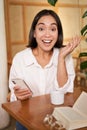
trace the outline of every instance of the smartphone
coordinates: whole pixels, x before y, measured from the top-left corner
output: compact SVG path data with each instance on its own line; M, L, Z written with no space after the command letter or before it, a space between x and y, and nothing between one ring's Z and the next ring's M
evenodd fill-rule
M27 89L28 87L31 92L33 92L31 90L24 80L20 79L12 79L12 82L16 85L20 86L21 89L23 89L27 87Z

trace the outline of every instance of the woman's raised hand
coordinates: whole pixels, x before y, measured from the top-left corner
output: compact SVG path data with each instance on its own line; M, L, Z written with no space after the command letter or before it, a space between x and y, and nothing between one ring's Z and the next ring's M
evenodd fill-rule
M64 58L69 54L80 44L81 38L78 36L74 36L76 37L72 38L66 46L61 48L59 54L60 57Z

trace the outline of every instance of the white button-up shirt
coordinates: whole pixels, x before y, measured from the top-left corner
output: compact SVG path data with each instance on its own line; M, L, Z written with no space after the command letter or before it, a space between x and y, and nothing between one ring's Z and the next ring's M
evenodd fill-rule
M19 79L23 79L27 84L29 86L33 93L33 96L44 95L42 94L47 94L54 90L59 90L65 92L63 93L69 92L73 92L74 82L75 74L73 60L71 56L72 55L68 55L65 60L66 64L66 67L68 75L68 80L66 84L62 87L59 86L57 80L57 71L58 59L59 49L55 48L54 48L52 57L49 63L43 69L38 63L32 52L31 48L28 48L16 54L13 60L10 72L9 83L9 87L12 93L11 97L11 101L15 100L16 98L14 94L14 89L13 91L14 84L12 83L12 79L18 78Z

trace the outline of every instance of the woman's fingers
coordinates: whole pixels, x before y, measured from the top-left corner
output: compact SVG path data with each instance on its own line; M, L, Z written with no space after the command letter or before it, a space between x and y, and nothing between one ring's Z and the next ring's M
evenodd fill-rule
M60 56L62 56L64 58L69 54L80 44L81 38L79 36L75 36L75 37L71 39L69 43L64 47L60 49Z
M28 93L30 94L22 95L18 96L17 99L20 100L25 100L30 98L31 96L32 98L32 94Z
M73 49L77 47L80 43L81 39L79 36L74 36L76 37L72 38L72 41L71 39L70 44L72 44Z
M17 98L17 99L24 100L30 98L32 95L32 93L28 88L22 89L18 86L15 86L14 88L14 92Z

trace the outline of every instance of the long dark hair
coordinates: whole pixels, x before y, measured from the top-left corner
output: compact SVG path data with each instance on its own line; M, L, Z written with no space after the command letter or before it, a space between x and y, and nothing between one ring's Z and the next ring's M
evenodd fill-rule
M51 15L55 20L57 24L58 36L57 42L55 43L54 47L59 48L63 47L63 31L61 22L59 17L54 11L45 9L43 10L38 13L37 14L34 18L33 22L32 23L29 35L29 41L27 47L31 47L32 49L37 47L37 43L35 37L34 39L34 34L35 28L37 23L40 18L47 15Z

